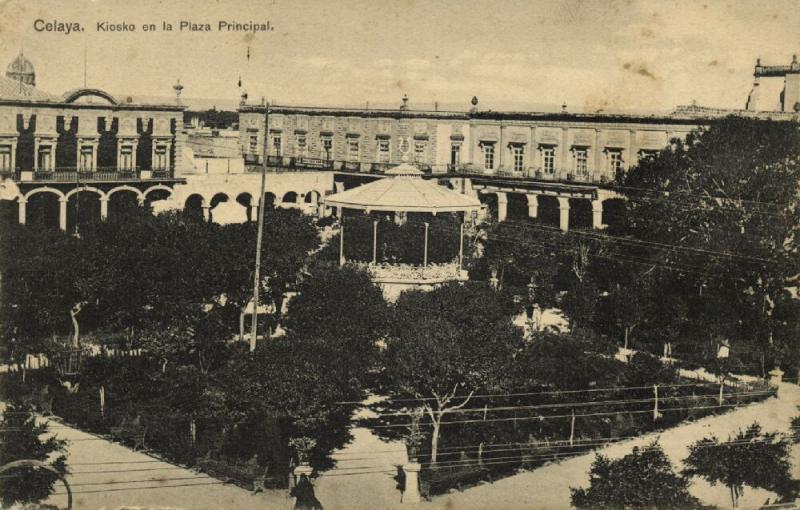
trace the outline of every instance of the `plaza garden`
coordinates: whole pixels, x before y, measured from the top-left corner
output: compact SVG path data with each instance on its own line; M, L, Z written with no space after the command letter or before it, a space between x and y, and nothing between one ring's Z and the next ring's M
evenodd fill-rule
M267 312L259 315L259 331L281 333L261 339L252 353L245 340L253 278L256 224L215 225L177 212L158 215L137 208L103 222L80 224L80 236L8 223L0 229L2 356L13 370L2 375L2 399L20 414L32 409L78 427L248 487L287 488L293 466L308 463L318 473L335 465L331 454L349 441L355 413L370 396L370 415L358 421L386 440L402 440L422 467L422 490L431 495L582 453L607 443L767 398L776 390L766 382L773 368L797 375L800 306L790 290L799 274L797 236L800 139L795 125L731 118L644 161L617 184L628 197L623 220L608 230L561 232L532 221L473 224L466 229L464 255L470 281L403 293L392 303L357 263L340 266L338 232L321 240L326 223L291 209L266 209L260 290ZM425 257L437 264L452 261L461 226L458 217L410 218L400 223L374 215L354 215L345 236L353 242L347 257L369 260L376 221L387 238L381 259L403 258L417 264L421 222L433 235ZM565 325L550 328L541 320L546 309L565 316ZM28 371L26 357L45 354L50 365ZM4 428L5 443L24 426ZM689 378L701 368L716 379ZM756 376L744 382L733 374Z

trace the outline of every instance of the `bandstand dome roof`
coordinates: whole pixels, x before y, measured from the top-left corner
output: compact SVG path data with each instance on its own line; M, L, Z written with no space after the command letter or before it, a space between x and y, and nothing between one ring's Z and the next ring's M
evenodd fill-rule
M422 178L422 172L412 165L402 164L385 172L387 177L338 193L325 197L325 206L374 211L433 212L448 212L477 211L482 206L479 200L441 186L434 180L426 180Z

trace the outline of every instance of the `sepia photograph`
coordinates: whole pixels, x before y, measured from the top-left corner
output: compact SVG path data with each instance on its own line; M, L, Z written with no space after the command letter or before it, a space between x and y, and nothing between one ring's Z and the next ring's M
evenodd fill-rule
M0 0L0 205L0 508L16 510L800 510L800 2L792 0Z

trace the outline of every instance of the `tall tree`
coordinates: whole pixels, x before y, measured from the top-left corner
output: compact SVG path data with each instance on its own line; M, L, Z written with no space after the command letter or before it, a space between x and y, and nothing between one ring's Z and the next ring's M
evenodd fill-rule
M431 463L436 463L440 433L446 415L466 406L475 392L484 389L498 388L510 368L514 355L522 346L521 330L510 322L515 307L507 297L499 296L485 284L476 282L464 285L448 284L429 292L413 291L403 293L396 304L392 330L388 343L385 361L386 390L396 401L390 400L384 407L398 407L409 412L406 399L411 398L424 412L432 424L431 447Z
M644 160L625 177L623 190L627 197L625 221L618 233L630 236L636 242L626 243L623 252L668 269L653 288L655 292L682 296L686 314L672 315L677 320L688 319L687 323L675 327L695 342L712 342L715 335L732 339L732 348L756 352L752 360L761 366L762 375L775 363L782 362L776 338L784 338L784 324L775 317L775 304L786 299L787 288L796 284L800 266L799 248L800 242L800 128L796 123L758 120L731 117L717 121L708 128L689 136L684 144L676 141L656 157Z
M386 335L387 306L380 289L372 282L366 272L350 267L341 268L322 265L313 266L298 287L298 294L290 301L284 325L290 336L320 343L332 348L338 360L353 369L353 376L360 378L374 362L378 342Z
M658 443L654 442L642 448L634 448L632 452L617 460L612 460L598 453L589 471L590 483L588 488L571 488L571 502L574 507L580 509L670 509L674 510L703 508L700 502L688 492L689 482L687 478L675 473L669 460Z
M755 422L723 443L713 435L697 442L690 446L690 454L684 461L684 476L701 476L713 484L722 483L729 488L733 507L737 507L745 485L774 491L783 496L786 489L792 487L790 471L790 454L791 442L775 433L763 433L759 423Z

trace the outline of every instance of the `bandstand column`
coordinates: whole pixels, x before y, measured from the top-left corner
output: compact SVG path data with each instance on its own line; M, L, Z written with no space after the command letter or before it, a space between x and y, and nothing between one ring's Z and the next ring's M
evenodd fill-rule
M344 218L340 217L341 226L340 228L340 232L339 261L340 267L344 265L345 261L344 250L344 241L345 227Z
M537 218L538 214L538 194L527 194L526 196L528 204L528 214L529 218Z
M463 242L464 228L464 224L463 219L460 225L459 253L458 262L458 270L461 271L463 263L463 250L464 246Z
M561 230L565 232L569 230L569 212L570 208L569 201L569 197L558 196L557 198L559 203L559 226Z
M372 263L374 266L377 262L377 238L378 220L373 220L373 242L372 259Z
M592 201L592 225L594 229L602 229L604 226L602 222L602 217L603 209L602 200L598 199Z
M19 224L26 224L26 207L27 201L24 197L20 196L18 200L18 218Z
M425 221L424 226L424 252L423 267L427 267L428 253L428 243L429 223Z
M507 194L503 192L497 192L498 214L498 222L506 221L507 213Z
M108 205L109 199L107 196L104 196L100 197L100 216L101 220L103 220L107 219L108 213Z
M67 197L59 197L59 228L63 231L67 230Z

